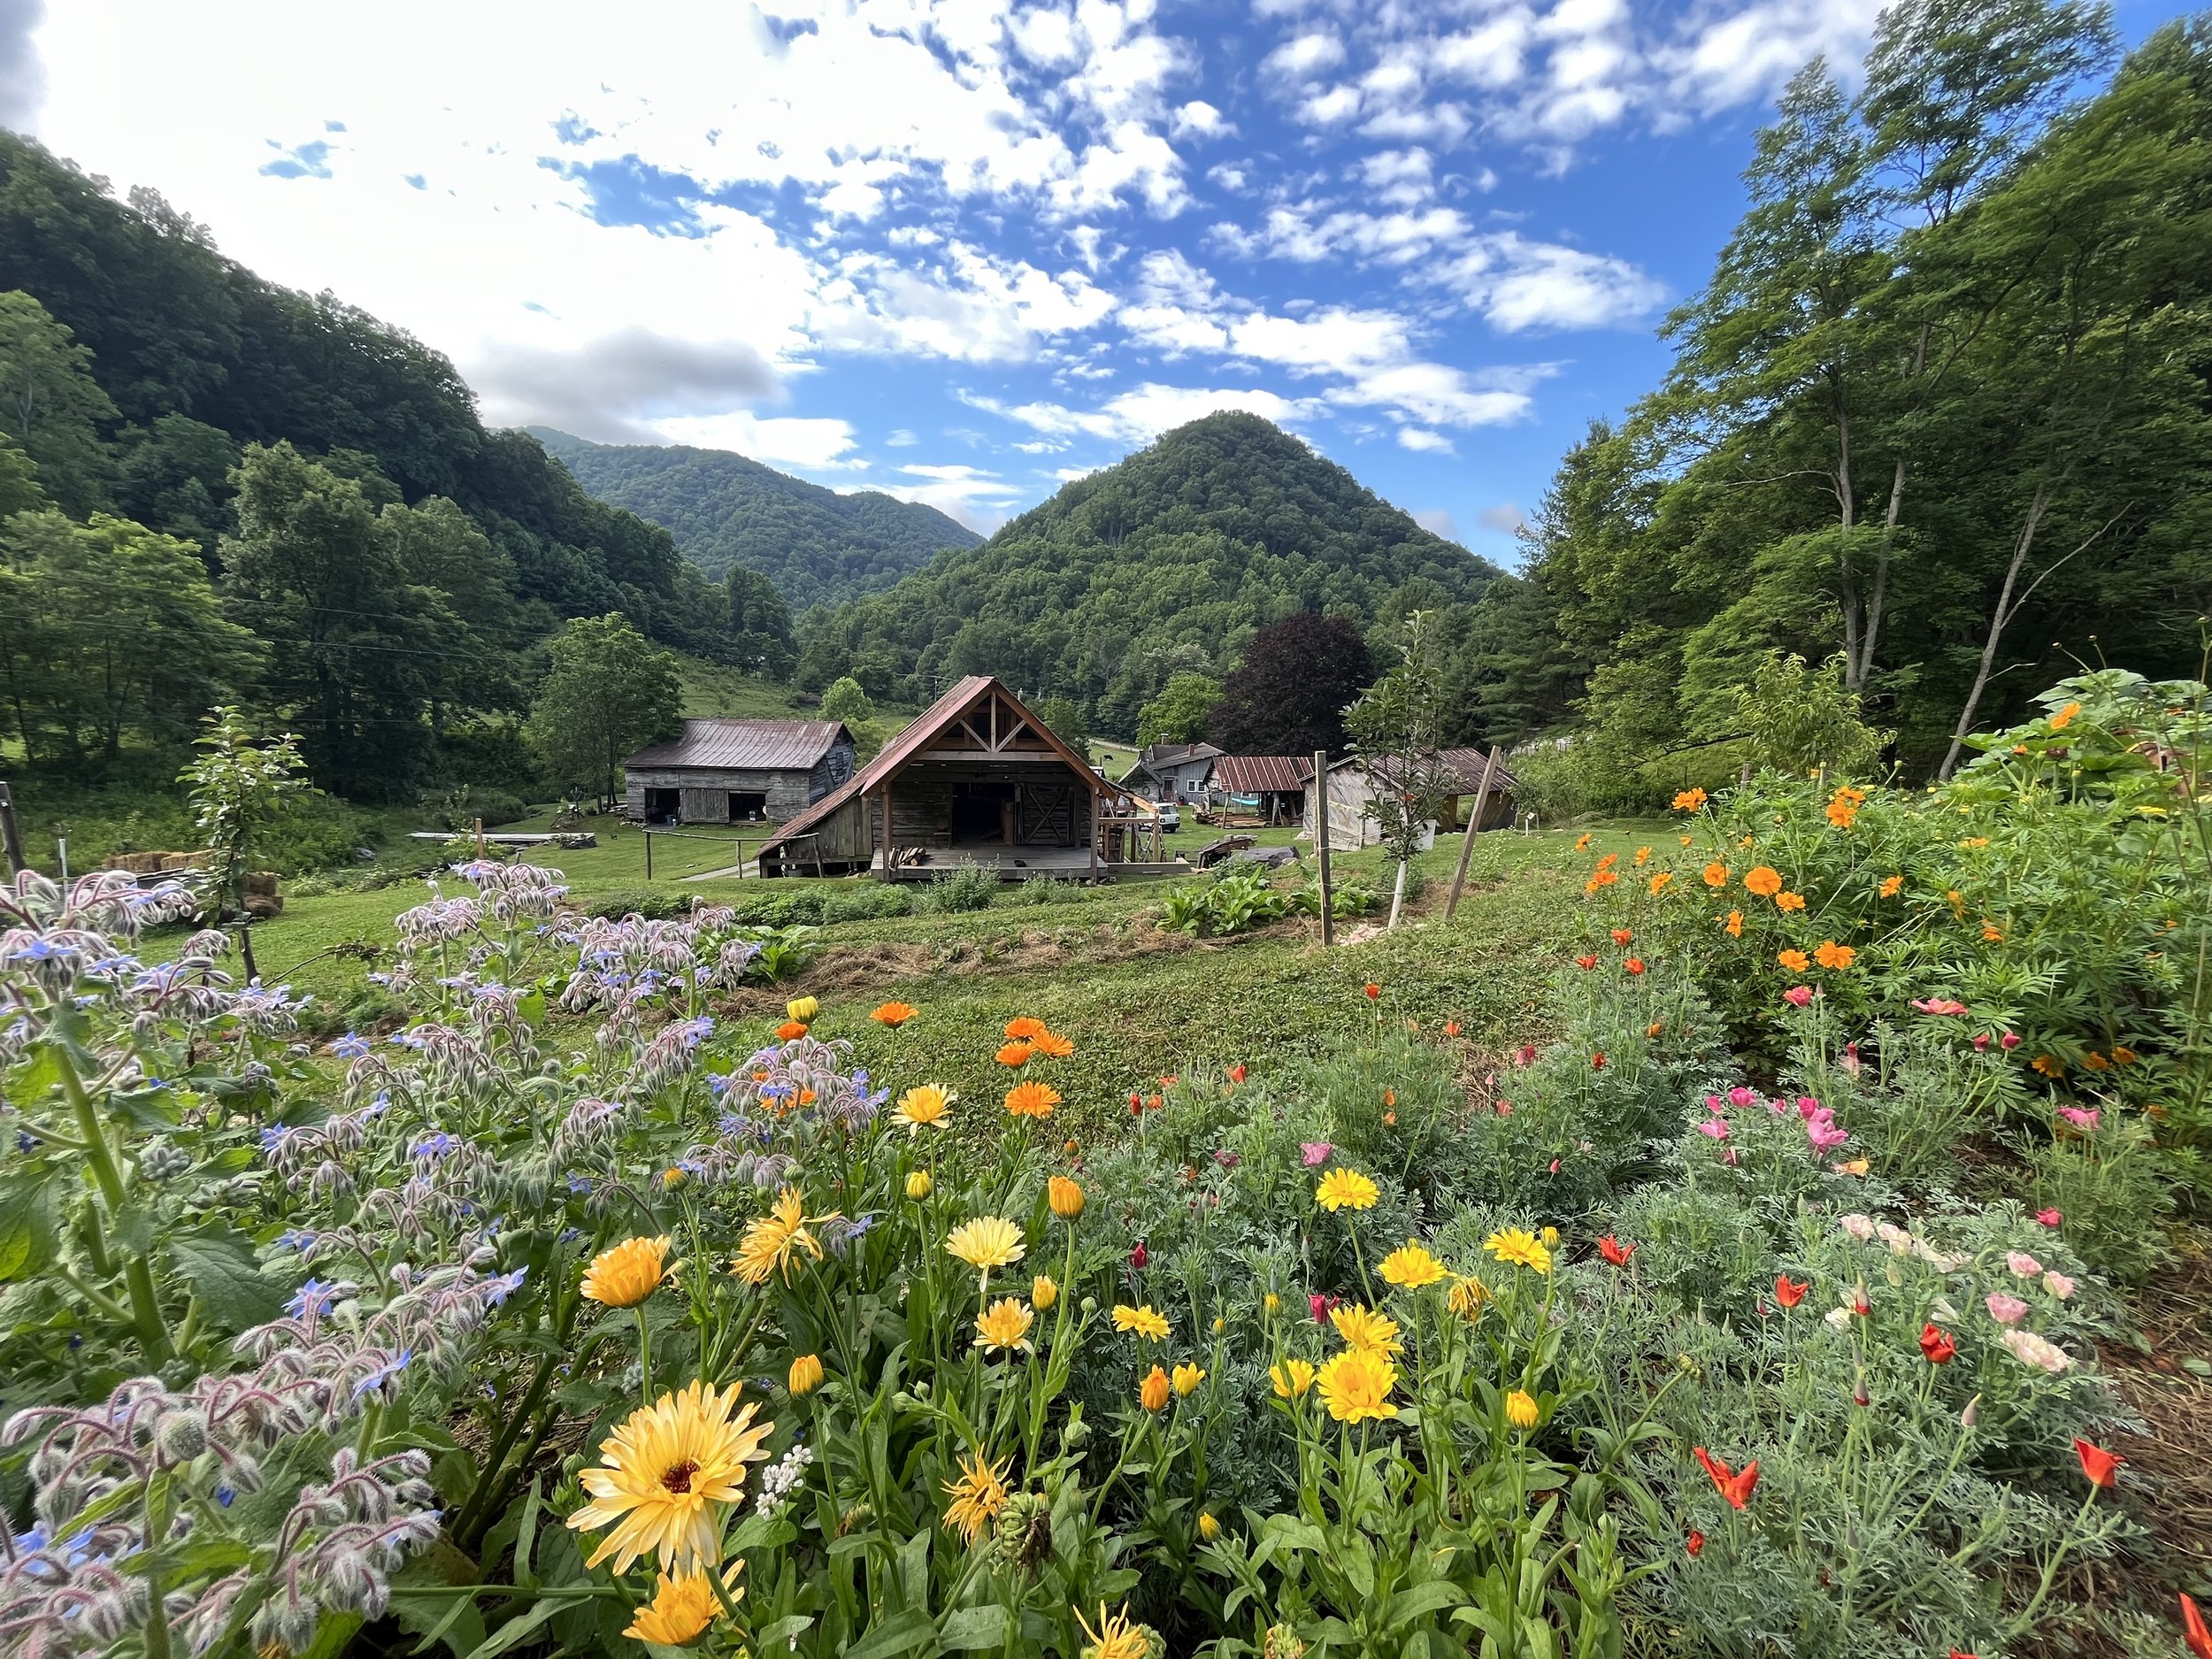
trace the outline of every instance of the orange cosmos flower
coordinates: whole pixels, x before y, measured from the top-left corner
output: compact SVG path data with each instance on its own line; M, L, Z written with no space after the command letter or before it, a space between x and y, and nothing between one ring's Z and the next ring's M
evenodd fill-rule
M902 1002L895 1001L884 1003L872 1011L870 1018L887 1027L895 1029L914 1018L919 1010Z
M1590 833L1585 832L1575 843L1574 851L1586 851L1589 848L1592 838Z
M1640 867L1648 861L1653 849L1647 845L1640 847L1636 849L1633 861L1635 865Z
M2032 1069L2047 1078L2055 1079L2063 1076L2065 1070L2063 1064L2054 1056L2046 1054L2036 1056L2032 1062Z
M2058 711L2050 717L2048 728L2054 732L2062 731L2080 713L2081 704L2078 702L2069 702Z
M1895 896L1904 885L1904 877L1901 874L1892 874L1881 882L1878 890L1879 896L1886 899Z
M2005 937L2002 930L1993 923L1985 921L1982 924L1981 935L1985 941L2000 941Z
M1831 941L1824 941L1816 949L1814 955L1820 966L1825 969L1839 970L1850 968L1855 960L1855 948Z
M1778 953L1777 962L1794 973L1802 973L1809 965L1810 960L1804 952L1793 948L1785 949Z
M1049 1086L1039 1082L1030 1081L1019 1084L1009 1091L1005 1098L1005 1107L1010 1115L1018 1118L1045 1118L1050 1115L1054 1107L1062 1102L1062 1096Z
M1702 878L1706 885L1716 889L1725 887L1730 879L1730 870L1725 864L1716 862L1708 864L1703 869Z
M1740 938L1743 931L1744 920L1742 912L1739 910L1732 910L1725 920L1724 930L1732 938Z
M1704 805L1708 798L1706 792L1701 787L1694 787L1678 793L1674 797L1671 803L1674 810L1694 813Z
M1662 872L1655 874L1648 879L1648 890L1654 896L1662 892L1673 879L1672 872Z
M1609 870L1600 870L1586 884L1586 892L1594 893L1601 888L1615 885L1619 879L1617 873Z
M1748 871L1744 879L1746 887L1757 896L1770 897L1782 890L1783 883L1780 873L1770 866L1761 864Z
M999 1064L1010 1067L1018 1067L1025 1064L1032 1054L1032 1045L1022 1041L1008 1041L996 1051L995 1057Z
M1801 895L1790 891L1784 891L1775 895L1775 902L1778 909L1786 912L1801 911L1804 910L1806 902Z

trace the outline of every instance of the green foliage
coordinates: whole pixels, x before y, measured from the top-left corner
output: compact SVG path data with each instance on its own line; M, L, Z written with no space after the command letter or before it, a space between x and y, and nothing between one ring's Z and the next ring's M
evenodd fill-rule
M729 637L726 653L730 660L773 680L787 680L796 659L790 611L785 599L768 578L745 565L732 565L725 582L729 611Z
M29 293L0 291L0 435L35 464L42 488L70 511L84 515L108 503L108 464L99 429L117 413L92 374L92 354Z
M1770 651L1753 669L1750 682L1737 694L1755 766L1791 774L1822 771L1838 781L1865 777L1871 772L1890 734L1872 730L1861 718L1861 698L1844 686L1846 664L1840 655L1813 670L1800 657Z
M835 681L824 691L821 702L821 712L824 719L846 723L866 722L874 718L874 706L867 693L855 679L845 677Z
M612 796L618 787L617 771L622 757L649 741L671 735L680 727L680 695L673 662L668 653L655 649L618 613L601 618L572 619L549 647L549 668L532 703L531 734L554 773L567 782Z
M1231 935L1280 918L1292 910L1292 896L1273 888L1268 872L1256 866L1237 867L1227 864L1210 880L1171 889L1162 903L1162 926L1201 937Z
M1345 710L1356 700L1373 676L1372 658L1360 630L1348 618L1301 612L1262 629L1252 637L1239 664L1228 674L1208 724L1208 739L1230 754L1310 756L1317 752L1340 753L1346 746Z
M1373 620L1401 586L1425 579L1452 597L1472 599L1496 573L1484 563L1423 530L1294 439L1250 415L1219 414L1179 429L1124 462L1071 483L977 548L945 552L892 590L833 613L817 613L803 625L800 683L816 687L849 672L877 695L926 703L931 688L967 672L995 672L1018 688L1058 693L1083 703L1093 730L1127 733L1175 672L1202 671L1238 655L1259 626L1310 610Z
M1049 731L1079 756L1087 754L1089 739L1081 704L1074 699L1056 694L1043 698L1033 706L1033 710Z
M1136 742L1141 746L1193 743L1203 739L1215 709L1224 695L1221 684L1209 675L1180 671L1171 675L1158 695L1141 709L1136 727Z
M1442 819L1448 797L1458 790L1457 776L1438 753L1445 736L1444 681L1434 628L1426 613L1415 611L1403 621L1399 646L1402 660L1371 686L1345 714L1346 733L1369 780L1361 815L1376 824L1379 836L1402 868L1412 859L1428 826Z
M236 907L242 902L242 882L272 829L287 818L297 797L313 792L300 775L306 770L295 737L288 733L265 743L256 741L234 707L225 706L211 713L196 746L203 751L187 766L180 780L187 784L198 840L209 854L218 908Z
M925 885L915 908L926 913L956 913L979 911L990 908L998 899L1002 887L995 867L983 864L962 864L948 874L936 877Z
M764 576L794 612L879 591L927 564L939 549L973 547L981 538L934 509L871 491L842 493L804 482L727 451L675 446L611 446L595 443L549 429L534 427L533 434L597 498L667 528L683 556L715 579L743 570Z

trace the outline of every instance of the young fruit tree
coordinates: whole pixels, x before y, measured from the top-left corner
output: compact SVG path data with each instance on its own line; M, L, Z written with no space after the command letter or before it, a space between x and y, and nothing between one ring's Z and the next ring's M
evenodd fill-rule
M205 718L206 733L196 741L202 751L182 772L198 831L210 854L213 907L219 916L234 912L239 921L239 945L249 980L259 978L250 940L251 916L246 906L244 885L254 851L267 832L288 815L299 797L318 793L301 775L307 769L296 737L288 733L265 744L256 743L234 706L223 705Z
M1400 918L1409 862L1457 789L1456 777L1438 754L1446 716L1442 654L1430 613L1416 611L1406 617L1399 649L1402 657L1345 712L1345 730L1367 780L1361 816L1374 822L1380 840L1397 862L1388 926L1394 929Z

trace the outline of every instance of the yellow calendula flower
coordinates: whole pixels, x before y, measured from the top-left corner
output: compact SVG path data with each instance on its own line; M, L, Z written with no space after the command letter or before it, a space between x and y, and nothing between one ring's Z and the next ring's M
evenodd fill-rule
M1448 1295L1448 1305L1453 1313L1471 1321L1479 1317L1483 1308L1491 1299L1491 1294L1486 1286L1476 1276L1457 1276Z
M1221 1530L1221 1523L1211 1511L1202 1511L1197 1520L1197 1529L1202 1540L1210 1542L1217 1538Z
M909 1174L905 1182L905 1192L909 1198L917 1202L926 1199L932 1191L933 1184L930 1172L926 1170L915 1170Z
M946 1251L979 1272L979 1283L987 1284L989 1271L1010 1265L1024 1256L1025 1248L1021 1228L1011 1221L996 1216L975 1218L953 1230L945 1241Z
M1053 1214L1061 1220L1071 1222L1081 1216L1087 1201L1084 1191L1079 1183L1070 1178L1056 1175L1049 1178L1048 1183L1048 1205Z
M1171 1377L1172 1385L1179 1396L1187 1397L1196 1390L1207 1374L1204 1370L1194 1363L1183 1363L1174 1368Z
M1146 1303L1136 1307L1116 1305L1111 1311L1112 1323L1117 1331L1133 1333L1152 1340L1164 1340L1169 1335L1170 1326L1167 1318Z
M1403 1350L1399 1340L1400 1326L1386 1317L1357 1304L1348 1304L1330 1310L1329 1319L1340 1336L1351 1348L1393 1356Z
M802 1397L811 1393L821 1385L825 1378L825 1369L818 1355L810 1354L797 1356L791 1362L787 1376L787 1389L794 1397Z
M652 1601L638 1609L625 1634L643 1641L674 1647L686 1646L702 1633L719 1613L721 1605L706 1571L673 1576L661 1572ZM744 1565L741 1556L725 1569L725 1584L733 1602L745 1594L737 1581Z
M1322 1364L1317 1376L1317 1386L1323 1402L1334 1420L1348 1424L1394 1417L1398 1409L1388 1399L1397 1378L1397 1368L1384 1354L1349 1348Z
M639 1558L652 1556L663 1571L685 1572L710 1569L718 1560L721 1516L743 1502L747 1463L766 1460L764 1443L775 1430L772 1423L754 1426L755 1403L739 1405L740 1384L718 1394L695 1380L681 1394L669 1394L634 1412L601 1446L601 1464L583 1470L579 1478L589 1501L565 1522L574 1531L613 1528L586 1563L592 1567L614 1557L616 1574L626 1572Z
M1031 1302L1038 1312L1048 1311L1057 1302L1058 1288L1055 1280L1048 1276L1038 1275L1033 1279Z
M1033 1352L1033 1344L1027 1339L1033 1319L1032 1310L1017 1298L1002 1298L979 1317L974 1345L987 1353L1015 1350Z
M634 1237L595 1256L586 1269L580 1289L582 1296L611 1308L629 1308L645 1300L664 1281L666 1256L672 1241L668 1235L656 1238Z
M980 1454L964 1455L960 1478L943 1485L949 1502L944 1516L944 1525L960 1533L964 1543L972 1548L996 1517L1010 1494L1003 1479L1012 1462L1011 1455L994 1466Z
M1548 1225L1540 1230L1540 1240L1548 1248L1555 1248L1560 1241L1561 1235L1555 1226Z
M787 1185L780 1189L768 1216L751 1221L741 1239L733 1271L749 1286L764 1285L772 1274L780 1271L787 1285L792 1260L802 1251L819 1261L823 1248L810 1229L812 1225L840 1219L838 1213L808 1217L803 1212L803 1199L796 1189Z
M819 1012L820 1005L818 999L811 996L805 996L787 1002L787 1018L795 1022L811 1023Z
M894 1107L893 1115L906 1124L910 1132L927 1127L941 1127L946 1121L949 1108L957 1095L940 1085L932 1083L917 1086L907 1090Z
M1120 1612L1109 1617L1102 1601L1099 1608L1099 1625L1094 1631L1079 1609L1074 1613L1091 1645L1084 1649L1079 1659L1146 1659L1150 1647L1143 1628L1129 1618L1125 1604Z
M1316 1367L1305 1359L1298 1357L1286 1357L1271 1367L1270 1375L1275 1394L1285 1401L1302 1397L1312 1386L1317 1373Z
M1535 1236L1522 1229L1511 1228L1494 1232L1486 1239L1484 1248L1494 1258L1502 1262L1526 1266L1540 1273L1549 1272L1551 1265L1551 1252Z
M1514 1426L1525 1432L1532 1430L1537 1425L1540 1417L1540 1409L1536 1400L1522 1389L1515 1389L1507 1395L1505 1402L1506 1415Z
M1371 1208L1379 1202L1379 1193L1376 1184L1369 1176L1356 1171L1340 1168L1328 1171L1317 1184L1316 1197L1322 1207L1332 1212L1345 1209L1363 1210Z
M1271 1317L1279 1311L1281 1305L1281 1298L1277 1293L1271 1291L1263 1294L1262 1306L1263 1315Z
M1447 1276L1447 1271L1440 1261L1417 1242L1410 1240L1387 1255L1379 1264L1379 1271L1386 1282L1401 1288L1418 1289L1438 1282Z

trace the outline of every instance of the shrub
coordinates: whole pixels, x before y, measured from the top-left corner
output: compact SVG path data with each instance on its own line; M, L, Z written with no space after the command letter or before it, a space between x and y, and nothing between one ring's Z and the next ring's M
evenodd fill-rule
M995 902L1000 891L1000 879L995 868L979 864L963 864L946 875L937 877L926 884L915 909L923 913L954 913L979 911L988 908Z
M914 908L914 898L903 884L865 881L836 888L822 904L820 920L826 923L882 918L909 915Z

